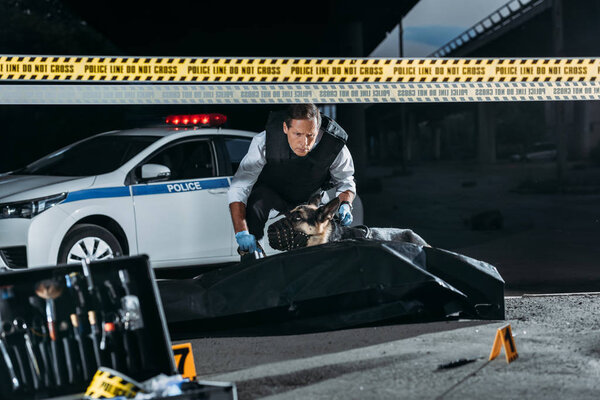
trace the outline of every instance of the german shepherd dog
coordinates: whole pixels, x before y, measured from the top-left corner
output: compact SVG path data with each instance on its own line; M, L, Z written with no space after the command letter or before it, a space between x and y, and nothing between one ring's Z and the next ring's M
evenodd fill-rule
M360 238L387 241L398 241L412 243L417 245L430 247L426 241L410 229L388 228L370 228L365 226L349 227L344 227L334 218L340 206L340 200L336 197L328 203L319 207L321 199L321 195L315 195L310 199L308 203L297 206L286 214L286 218L295 231L300 232L307 237L306 246L312 246L347 239L353 239Z

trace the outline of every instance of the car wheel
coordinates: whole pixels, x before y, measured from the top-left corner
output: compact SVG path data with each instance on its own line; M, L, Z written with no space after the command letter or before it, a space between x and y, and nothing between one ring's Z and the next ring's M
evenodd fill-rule
M82 259L88 258L90 261L110 259L122 255L122 249L120 244L116 238L111 232L104 228L93 224L80 224L74 226L66 235L59 250L58 263L80 263Z

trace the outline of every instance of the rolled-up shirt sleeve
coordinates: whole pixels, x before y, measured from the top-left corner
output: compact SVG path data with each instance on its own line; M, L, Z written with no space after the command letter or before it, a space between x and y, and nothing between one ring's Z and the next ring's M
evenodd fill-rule
M242 160L237 171L232 179L231 185L228 191L228 203L239 202L246 204L251 191L259 176L266 162L265 141L266 143L266 134L264 131L255 136L252 140L247 153Z
M348 148L344 146L330 167L330 173L334 184L336 188L336 196L343 192L348 190L356 194L356 186L354 178L354 166L352 157Z

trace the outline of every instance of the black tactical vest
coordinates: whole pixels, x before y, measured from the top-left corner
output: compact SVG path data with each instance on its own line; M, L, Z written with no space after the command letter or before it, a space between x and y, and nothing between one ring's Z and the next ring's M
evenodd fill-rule
M283 130L283 125L286 115L285 111L270 112L266 128L266 163L257 181L257 185L262 184L267 186L276 192L286 201L292 205L296 205L307 202L312 194L324 186L330 180L329 168L347 141L347 134L336 122L321 113L321 130L323 134L320 140L306 156L300 157L295 154L290 147L286 135Z

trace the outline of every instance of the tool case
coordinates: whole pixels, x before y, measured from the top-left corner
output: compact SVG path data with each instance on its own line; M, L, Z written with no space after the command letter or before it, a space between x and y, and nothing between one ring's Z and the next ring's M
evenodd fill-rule
M111 368L140 382L161 374L172 375L176 373L170 339L153 272L145 255L89 263L72 264L0 273L0 399L13 400L37 399L68 396L79 398L85 391L100 366Z

